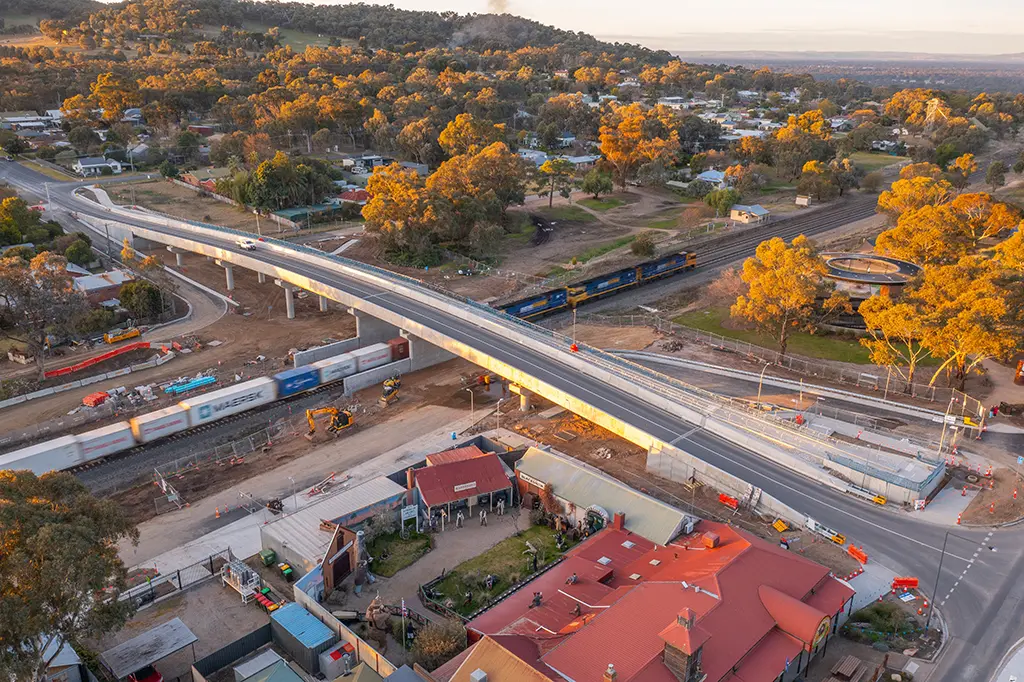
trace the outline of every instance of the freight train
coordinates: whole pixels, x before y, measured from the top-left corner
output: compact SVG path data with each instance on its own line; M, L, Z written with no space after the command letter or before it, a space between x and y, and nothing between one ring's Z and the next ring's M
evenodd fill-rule
M28 469L39 475L54 470L72 469L169 436L342 380L347 377L407 358L409 354L408 339L396 338L276 374L236 384L207 393L185 398L175 405L80 434L65 436L0 455L0 469Z
M582 303L604 297L694 268L697 264L696 253L683 251L654 260L571 284L500 306L498 309L512 316L528 320L532 320L567 309L573 309Z

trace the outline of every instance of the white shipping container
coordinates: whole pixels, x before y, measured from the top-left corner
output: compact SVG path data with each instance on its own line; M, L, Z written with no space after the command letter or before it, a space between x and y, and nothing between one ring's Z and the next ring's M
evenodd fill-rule
M355 359L357 372L362 372L387 364L391 362L391 348L388 344L381 343L355 350L350 353Z
M28 469L39 475L56 470L61 470L75 466L82 463L78 439L74 436L65 436L34 445L0 456L0 470L7 469L17 470Z
M193 427L246 411L274 401L276 397L276 383L272 378L264 377L225 388L203 395L192 397L178 404L189 411L189 425Z
M83 463L133 448L136 443L131 426L128 422L122 422L97 429L78 435Z
M312 367L316 368L319 372L320 380L321 384L337 381L356 373L356 360L349 352L341 355L331 357L312 363Z
M130 420L133 433L137 441L142 444L186 430L189 426L188 411L180 406L177 405L135 417Z

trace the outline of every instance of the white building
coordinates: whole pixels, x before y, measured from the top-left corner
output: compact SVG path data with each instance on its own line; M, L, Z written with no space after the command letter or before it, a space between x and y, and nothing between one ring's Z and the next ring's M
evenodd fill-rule
M116 160L99 157L86 157L76 160L72 167L74 171L83 177L88 177L97 176L103 174L103 169L108 168L112 174L118 174L122 173L122 164Z
M737 204L732 206L730 213L730 218L734 221L746 224L756 224L768 221L770 217L770 213L767 209L760 205L743 205Z

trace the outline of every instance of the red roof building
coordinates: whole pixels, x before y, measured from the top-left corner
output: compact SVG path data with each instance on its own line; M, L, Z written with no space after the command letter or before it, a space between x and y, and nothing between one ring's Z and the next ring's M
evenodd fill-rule
M481 457L486 454L475 445L465 447L455 448L437 453L427 455L425 459L427 466L434 466Z
M426 506L429 515L432 508L445 508L450 515L453 507L468 503L471 515L473 506L481 503L481 496L488 495L487 503L492 508L496 500L495 493L503 496L507 504L512 498L512 483L498 456L493 453L411 470L412 484L418 490L421 502Z
M349 190L344 192L339 195L339 199L344 202L355 203L361 205L365 205L369 199L369 193L363 189L359 189L355 190Z
M687 682L704 679L708 682L774 682L802 671L837 628L839 614L852 603L853 590L820 565L727 525L701 521L699 531L664 546L655 544L622 529L622 518L617 515L614 525L576 546L560 563L467 624L471 640L512 635L529 638L537 647L537 660L526 661L533 669L556 672L555 680L603 680L613 667L616 682ZM542 592L542 605L531 607L534 592ZM705 531L718 536L718 542L705 542Z

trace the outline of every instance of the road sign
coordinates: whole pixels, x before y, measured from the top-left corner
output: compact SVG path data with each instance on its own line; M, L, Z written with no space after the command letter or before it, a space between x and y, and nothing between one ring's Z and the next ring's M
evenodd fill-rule
M415 519L418 514L418 505L410 505L402 508L401 513L401 518L402 522L409 520Z

